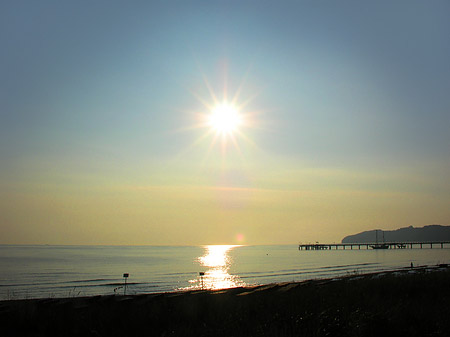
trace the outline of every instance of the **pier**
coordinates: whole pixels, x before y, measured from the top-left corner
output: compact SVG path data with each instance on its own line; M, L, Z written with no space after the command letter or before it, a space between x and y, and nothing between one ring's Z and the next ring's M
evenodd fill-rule
M299 244L298 250L354 250L352 249L360 250L362 249L367 250L372 249L372 246L380 245L380 243L374 243L339 243L325 244L321 243L305 244ZM382 243L388 247L385 249L429 249L438 248L442 249L446 248L450 248L450 241L442 241L438 242L434 241L435 242L386 242Z

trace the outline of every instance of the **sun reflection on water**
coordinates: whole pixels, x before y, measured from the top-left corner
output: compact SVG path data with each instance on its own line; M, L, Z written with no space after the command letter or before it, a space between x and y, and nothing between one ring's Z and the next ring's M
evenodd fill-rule
M209 245L204 247L205 251L204 255L198 258L199 265L208 269L204 271L204 277L190 280L191 286L187 289L219 289L236 287L246 285L238 276L229 274L228 271L231 265L231 260L228 254L230 250L239 246L231 245Z

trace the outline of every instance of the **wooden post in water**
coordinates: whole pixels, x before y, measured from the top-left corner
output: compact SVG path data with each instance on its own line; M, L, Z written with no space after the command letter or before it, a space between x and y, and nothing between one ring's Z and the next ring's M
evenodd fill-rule
M123 275L124 279L124 295L126 295L127 277L128 279L129 275L128 273L124 273Z
M201 289L204 290L203 276L206 274L203 272L199 272L199 275L201 279Z

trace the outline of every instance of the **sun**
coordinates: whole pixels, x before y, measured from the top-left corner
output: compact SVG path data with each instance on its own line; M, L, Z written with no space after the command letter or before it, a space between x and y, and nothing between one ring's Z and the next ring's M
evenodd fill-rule
M206 97L193 90L190 90L191 94L196 98L202 107L189 112L195 119L195 124L188 126L185 130L190 130L201 129L205 130L188 148L192 148L205 141L211 143L205 148L207 149L206 156L219 149L224 159L226 153L230 153L230 158L235 158L236 154L242 158L247 151L258 148L251 138L252 129L261 129L260 124L256 117L260 112L251 104L258 95L258 93L249 93L244 87L244 83L246 76L234 91L232 96L228 89L227 79L225 79L224 88L221 97L215 92L214 88L209 82L206 75L202 74L205 85L210 97ZM242 93L250 94L248 98L241 99Z
M231 134L234 132L236 132L243 122L242 117L239 112L237 108L231 104L224 102L214 106L207 120L208 125L218 134L224 135Z

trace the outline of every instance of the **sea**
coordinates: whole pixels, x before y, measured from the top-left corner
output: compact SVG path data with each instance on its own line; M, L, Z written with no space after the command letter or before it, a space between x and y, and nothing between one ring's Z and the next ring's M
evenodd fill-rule
M149 293L172 292L199 289L214 289L329 278L405 268L427 266L450 263L450 248L368 250L364 249L342 250L299 251L297 245L265 245L246 246L216 245L194 246L62 246L40 245L0 245L0 300L40 298L58 298L103 295L128 295Z

